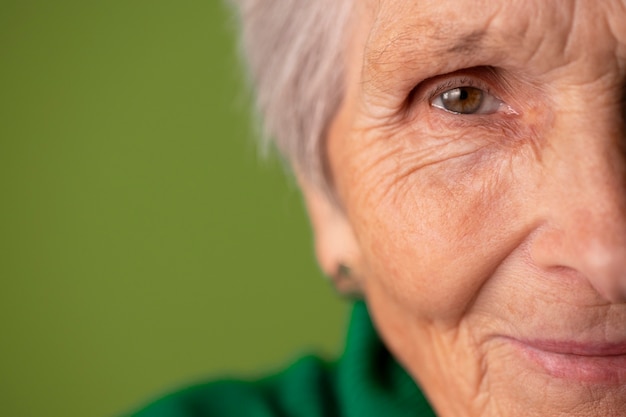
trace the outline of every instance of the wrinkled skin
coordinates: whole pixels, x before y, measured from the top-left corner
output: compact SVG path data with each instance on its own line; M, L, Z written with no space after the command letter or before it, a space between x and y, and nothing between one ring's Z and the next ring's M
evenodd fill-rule
M625 111L626 87L626 1L562 0L439 1L368 0L359 3L348 54L347 95L330 130L327 145L328 161L340 207L334 211L322 195L304 187L317 239L318 255L323 268L332 274L335 261L349 263L360 282L372 316L387 346L421 386L440 416L626 416L626 200ZM478 88L502 105L482 114L456 114L436 105L442 92L466 85Z

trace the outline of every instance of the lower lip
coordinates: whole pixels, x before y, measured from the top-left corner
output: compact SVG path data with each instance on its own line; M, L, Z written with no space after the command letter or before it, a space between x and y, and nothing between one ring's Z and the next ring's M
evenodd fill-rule
M626 345L594 346L573 343L549 342L524 342L517 340L511 341L520 348L524 355L532 361L543 367L546 372L554 377L582 382L600 384L626 384Z

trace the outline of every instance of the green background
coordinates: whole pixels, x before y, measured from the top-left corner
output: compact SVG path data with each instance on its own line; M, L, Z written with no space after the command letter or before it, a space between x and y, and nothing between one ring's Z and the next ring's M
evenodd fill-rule
M191 1L0 1L0 416L31 417L114 416L184 384L221 375L253 376L281 366L304 352L337 353L341 345L347 305L338 300L315 264L309 228L297 189L277 160L263 161L258 155L233 40L234 22L219 0Z

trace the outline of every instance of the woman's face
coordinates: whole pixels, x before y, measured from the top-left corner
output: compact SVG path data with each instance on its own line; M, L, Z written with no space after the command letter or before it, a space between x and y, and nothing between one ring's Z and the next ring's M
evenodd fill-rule
M352 259L372 315L388 346L422 386L441 416L626 416L626 68L626 4L623 0L581 1L508 0L504 1L374 0L363 2L348 57L347 96L332 127L327 145L330 170L358 253Z

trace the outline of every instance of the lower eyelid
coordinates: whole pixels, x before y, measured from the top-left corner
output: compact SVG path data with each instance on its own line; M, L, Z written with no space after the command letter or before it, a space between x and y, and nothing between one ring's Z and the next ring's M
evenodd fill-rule
M467 140L487 141L501 144L510 143L517 143L524 130L516 118L509 118L501 114L499 118L497 114L477 114L472 117L459 117L459 115L447 112L442 112L436 117L433 113L426 122L428 130L447 137L460 135Z

